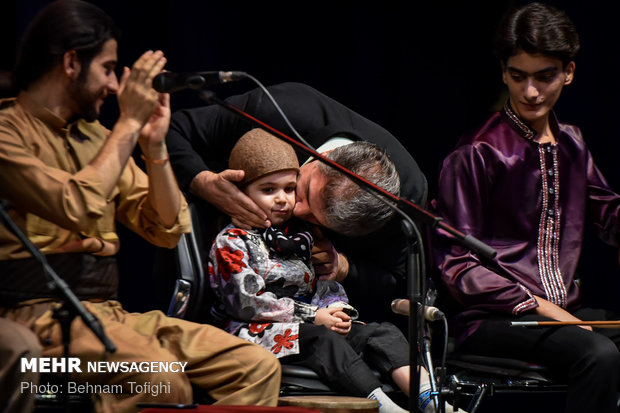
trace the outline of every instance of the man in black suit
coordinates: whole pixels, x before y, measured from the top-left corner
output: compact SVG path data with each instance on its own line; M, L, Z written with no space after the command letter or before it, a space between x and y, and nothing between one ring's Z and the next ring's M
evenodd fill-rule
M319 239L315 245L314 261L316 273L342 282L365 321L393 319L402 326L403 318L394 318L390 310L391 299L405 296L406 288L406 241L400 227L400 220L382 201L360 189L347 178L318 161L308 159L308 154L297 150L301 167L296 192L295 216L320 226L335 248L327 241ZM296 83L282 83L268 89L299 133L320 152L391 192L422 206L426 201L427 183L416 162L396 138L383 128L307 85ZM167 139L172 164L181 188L205 201L201 214L212 224L217 213L225 213L237 224L256 227L269 226L265 214L234 185L243 178L243 171L227 170L230 150L244 133L257 126L254 122L240 117L220 106L213 105L179 111L173 115ZM291 137L290 129L261 88L228 98L228 102ZM207 232L215 236L215 227Z

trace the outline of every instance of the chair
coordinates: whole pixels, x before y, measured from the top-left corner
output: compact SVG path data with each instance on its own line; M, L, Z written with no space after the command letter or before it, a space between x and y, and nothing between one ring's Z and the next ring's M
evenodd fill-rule
M177 270L173 295L168 307L167 315L173 317L195 320L202 318L199 312L202 310L198 304L204 302L205 291L208 287L208 281L205 277L201 257L195 232L182 235L176 248L174 256ZM192 212L192 217L196 214Z
M440 352L430 350L422 354L427 368L432 369L432 377L437 378L437 387L442 399L451 402L455 409L460 407L471 413L475 413L486 398L498 394L507 394L522 395L526 393L564 393L567 385L555 383L548 369L544 366L523 360L476 355L450 350L454 346L450 337L446 342L445 349ZM437 336L436 332L426 333L424 338L428 340L429 336ZM541 406L541 412L548 412L549 408ZM427 332L433 330L427 321ZM506 413L510 411L503 408L502 412ZM535 412L528 407L528 413ZM444 360L443 351L447 352Z
M192 224L192 233L182 234L176 247L171 250L161 248L157 250L155 270L155 277L157 281L159 290L158 297L161 309L169 316L203 323L207 320L208 307L201 305L206 301L209 287L207 278L204 272L206 256L206 252L198 249L203 245L198 217L197 207L195 203L189 203L189 208ZM171 298L170 294L171 289L173 293Z
M565 385L554 382L547 368L537 364L521 360L483 356L454 352L447 356L447 366L448 372L443 386L448 396L452 397L456 405L463 407L470 413L475 413L487 397L504 394L522 395L535 393L540 394L563 393L567 390ZM461 403L463 397L470 402L466 405ZM541 406L542 411L549 411L547 407Z
M282 376L280 392L282 396L317 395L337 395L338 393L330 388L320 380L317 374L313 371L305 367L282 364ZM391 384L382 382L382 390L387 394L391 394L398 391ZM380 374L374 370L373 373L377 378L381 379Z

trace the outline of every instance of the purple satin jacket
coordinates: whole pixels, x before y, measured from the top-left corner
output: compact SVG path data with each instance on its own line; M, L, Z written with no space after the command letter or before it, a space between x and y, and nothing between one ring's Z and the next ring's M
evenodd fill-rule
M540 144L534 141L535 132L520 120L507 104L502 111L492 116L476 133L464 137L443 163L436 202L437 213L448 223L464 233L473 235L498 251L494 263L482 263L478 256L440 235L435 246L435 261L440 271L442 281L461 308L452 321L458 344L475 331L483 319L493 315L518 315L534 309L538 305L533 295L540 296L570 311L574 311L580 307L580 291L575 278L586 222L594 224L604 241L617 245L619 240L620 196L613 192L595 164L577 127L560 123L552 114L551 124L557 144Z

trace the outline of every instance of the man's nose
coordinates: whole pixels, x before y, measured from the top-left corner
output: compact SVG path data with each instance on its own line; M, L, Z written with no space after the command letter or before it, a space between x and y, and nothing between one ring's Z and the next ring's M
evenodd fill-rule
M118 77L117 77L116 73L112 72L107 86L108 90L108 93L112 94L116 94L118 93L119 85Z
M538 98L540 94L539 90L535 82L531 79L526 82L525 89L525 96L527 100L534 100Z

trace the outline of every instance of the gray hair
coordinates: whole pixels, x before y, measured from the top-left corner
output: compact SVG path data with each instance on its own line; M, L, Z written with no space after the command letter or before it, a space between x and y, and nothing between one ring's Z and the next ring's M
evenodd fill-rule
M326 183L321 194L326 206L324 213L326 226L330 229L347 236L361 236L376 230L384 225L393 216L393 210L383 201L383 197L377 196L373 193L369 193L339 171L326 164L319 162L319 169L326 178ZM358 141L335 149L327 154L327 157L353 172L396 196L400 195L400 178L395 166L385 151L377 146L368 142Z

